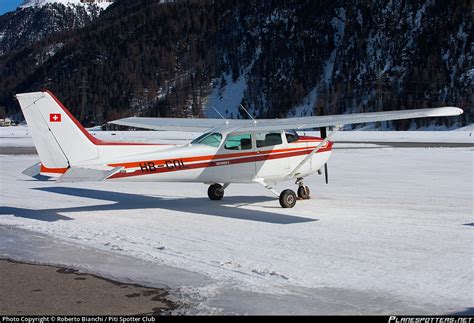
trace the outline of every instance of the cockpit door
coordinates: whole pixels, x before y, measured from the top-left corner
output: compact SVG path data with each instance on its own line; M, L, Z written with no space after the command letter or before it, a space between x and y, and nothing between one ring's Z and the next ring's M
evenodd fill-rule
M227 135L223 144L219 150L217 155L218 159L216 161L216 171L215 175L223 178L227 178L229 182L250 182L255 176L255 150L253 136L251 133L232 133Z

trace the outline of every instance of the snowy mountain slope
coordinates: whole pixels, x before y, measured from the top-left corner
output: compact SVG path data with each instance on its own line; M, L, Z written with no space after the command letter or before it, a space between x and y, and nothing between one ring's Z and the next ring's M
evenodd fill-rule
M246 67L246 60L252 60L255 45L259 47L261 51L250 73L246 73L246 89L242 102L259 117L316 115L322 112L326 114L401 109L442 105L446 102L454 102L469 112L471 103L471 90L474 80L468 71L473 65L472 45L473 23L462 10L469 7L467 2L443 3L432 1L417 1L410 3L399 1L378 1L356 2L349 5L310 3L300 2L279 6L272 3L255 5L255 15L248 15L249 8L239 8L228 17L228 32L236 34L239 41L225 59L239 78ZM216 87L226 94L233 83L219 81L217 77ZM414 127L427 127L436 123L431 120L416 120ZM406 129L413 126L408 122L398 122ZM232 105L225 110L236 111ZM215 101L213 91L210 100ZM207 107L208 114L214 113ZM468 113L463 117L470 118Z
M6 57L0 66L4 74L0 82L0 103L11 117L22 119L18 106L12 98L15 93L34 90L47 86L88 126L131 115L188 117L205 115L214 116L213 105L227 117L239 118L247 117L238 108L241 103L257 117L279 117L408 109L452 105L465 109L461 117L374 124L373 128L390 129L450 129L472 123L473 57L472 52L474 29L469 14L470 3L466 0L452 2L387 0L381 1L356 1L343 3L305 0L246 2L232 0L164 3L144 0L122 0L109 7L96 22L83 29L60 35L33 48L21 47L21 55ZM82 95L78 92L79 83L92 90ZM51 48L59 48L58 55L49 55Z
M63 32L83 28L98 17L101 11L107 8L113 2L83 3L79 0L27 0L22 4L18 10L0 16L0 56L4 55L13 50L17 50L30 45L49 36Z
M86 6L91 4L91 2L95 5L96 5L102 9L106 9L108 6L114 2L114 0L94 0L90 1L74 0L24 0L20 7L23 8L34 7L38 7L53 3L57 4L68 5L79 5Z

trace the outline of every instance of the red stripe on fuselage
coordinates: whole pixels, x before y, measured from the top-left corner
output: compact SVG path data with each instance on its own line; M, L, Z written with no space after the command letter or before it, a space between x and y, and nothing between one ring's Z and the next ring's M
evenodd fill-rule
M184 167L180 168L172 167L174 168L161 167L157 167L152 171L142 171L142 169L127 173L117 173L109 177L108 179L113 179L144 175L148 175L156 173L162 173L171 172L201 168L225 166L237 164L270 160L284 158L310 154L316 147L310 147L303 150L292 149L292 151L281 153L276 153L263 155L262 153L258 154L256 152L251 156L242 158L230 159L229 160L209 161L184 165ZM319 149L317 153L331 151L332 143L329 141L327 147ZM124 166L119 164L112 164L116 166Z
M164 163L168 160L178 159L184 162L192 162L213 160L220 159L230 158L243 157L253 156L267 154L275 154L285 152L297 151L317 148L315 147L299 147L282 149L272 150L267 150L257 151L242 153L234 153L215 155L194 156L190 157L169 158L165 159L150 161L156 164L160 164ZM108 164L108 166L115 167L121 166L127 168L136 168L145 162L151 162L149 161L139 161L137 162L118 163ZM318 143L321 141L316 141L314 142Z

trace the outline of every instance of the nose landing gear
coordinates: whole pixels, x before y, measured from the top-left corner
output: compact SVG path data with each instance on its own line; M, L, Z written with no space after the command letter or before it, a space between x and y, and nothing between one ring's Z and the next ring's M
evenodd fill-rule
M304 200L309 199L310 199L310 190L308 186L300 185L297 191L298 197Z
M299 186L297 192L299 198L304 200L310 198L310 191L309 187L304 185L303 180L303 178L298 178L295 183L296 184Z

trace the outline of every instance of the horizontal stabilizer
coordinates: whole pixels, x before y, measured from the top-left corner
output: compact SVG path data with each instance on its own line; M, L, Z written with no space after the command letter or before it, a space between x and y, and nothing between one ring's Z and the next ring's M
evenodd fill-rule
M39 162L29 167L23 171L22 170L22 174L23 174L30 177L34 177L40 174L41 170L41 163Z
M101 181L121 170L124 167L116 167L109 170L88 168L82 167L70 167L62 176L58 178L57 182L78 182L97 181Z
M36 179L37 180L42 181L46 181L50 179L51 178L50 176L42 175L41 172L41 163L39 162L29 167L23 171L22 170L22 174Z

